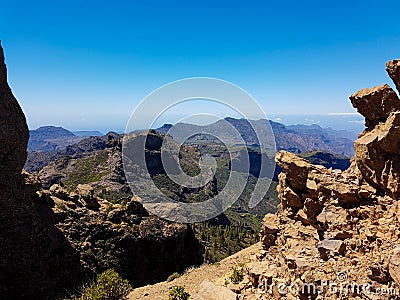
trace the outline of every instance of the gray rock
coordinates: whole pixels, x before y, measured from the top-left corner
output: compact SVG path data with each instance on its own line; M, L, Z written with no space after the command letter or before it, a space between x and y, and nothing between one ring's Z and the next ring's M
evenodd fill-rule
M318 243L317 248L321 256L324 260L327 260L332 257L336 255L341 255L344 253L345 249L345 244L340 240L323 240Z

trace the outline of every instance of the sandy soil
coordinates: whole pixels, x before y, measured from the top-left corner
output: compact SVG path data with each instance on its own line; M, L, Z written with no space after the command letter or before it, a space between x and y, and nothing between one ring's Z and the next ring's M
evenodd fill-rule
M232 272L232 267L238 267L242 264L246 264L256 260L255 254L260 252L262 244L258 243L237 253L223 260L219 264L205 265L198 268L189 269L180 277L170 282L163 282L138 288L133 291L129 296L130 300L142 299L155 300L168 300L170 289L175 286L184 286L186 291L190 294L196 293L199 286L205 279L215 282L222 285L224 284L225 280Z

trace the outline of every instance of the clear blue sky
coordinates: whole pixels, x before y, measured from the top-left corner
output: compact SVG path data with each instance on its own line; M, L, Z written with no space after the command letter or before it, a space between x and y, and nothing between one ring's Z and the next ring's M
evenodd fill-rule
M228 80L244 88L258 100L268 115L322 115L332 113L354 112L347 97L358 89L389 82L384 68L387 60L400 57L399 1L205 1L1 1L0 38L5 49L10 83L26 114L31 128L49 124L60 125L72 130L81 129L122 130L131 112L143 97L163 84L179 79L195 76L209 76Z

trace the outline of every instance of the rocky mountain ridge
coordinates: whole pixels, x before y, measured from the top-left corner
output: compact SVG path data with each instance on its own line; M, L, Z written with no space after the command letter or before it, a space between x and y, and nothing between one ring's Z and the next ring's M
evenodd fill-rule
M68 145L76 143L85 137L78 137L73 133L61 127L49 126L44 126L37 129L28 131L30 135L28 143L28 151L45 151L47 152L64 149Z
M345 155L349 157L354 156L353 140L347 137L350 134L328 128L322 128L317 125L296 125L286 126L283 124L272 121L262 120L255 120L237 119L228 117L222 120L206 126L201 126L185 123L180 123L173 125L167 124L155 130L159 133L166 133L174 126L172 136L178 140L180 134L184 135L185 132L200 132L203 130L206 132L219 132L222 137L226 136L226 141L231 142L235 145L235 141L225 134L221 130L225 128L222 124L226 122L230 123L236 128L247 145L257 145L261 144L254 129L255 127L261 135L269 135L269 132L265 131L265 127L270 127L274 136L277 150L285 150L296 153L311 151L323 151L335 154ZM197 139L191 138L186 143L198 143ZM262 144L268 147L268 140ZM205 142L210 138L204 137Z

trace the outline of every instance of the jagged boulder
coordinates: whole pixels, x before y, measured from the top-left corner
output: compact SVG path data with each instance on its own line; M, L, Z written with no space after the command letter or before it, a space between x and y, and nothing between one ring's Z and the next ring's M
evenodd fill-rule
M386 63L386 69L389 75L393 81L396 87L398 92L400 93L400 60L393 60Z
M388 117L390 113L400 110L400 103L399 99L397 95L389 85L383 83L383 85L369 89L365 88L350 96L350 99L353 105L358 111L361 114L365 117L365 123L367 128L371 129L375 126L380 122L384 122Z
M398 198L400 194L400 101L397 95L387 84L378 89L374 88L374 92L366 93L362 90L351 97L353 105L366 117L367 128L355 143L355 155L354 159L361 174L363 179L375 188L394 198ZM400 70L399 65L399 61L395 60L387 63L387 70L389 75L393 80L397 88L399 87Z

